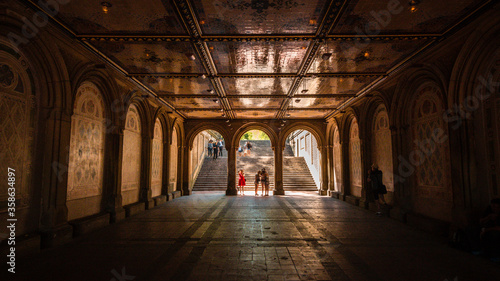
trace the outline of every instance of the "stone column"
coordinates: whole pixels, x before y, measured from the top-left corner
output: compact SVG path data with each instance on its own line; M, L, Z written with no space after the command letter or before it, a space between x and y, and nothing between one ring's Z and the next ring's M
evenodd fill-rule
M154 202L152 198L151 181L151 172L152 150L152 144L153 136L149 133L142 136L142 144L141 162L142 160L141 167L141 173L140 196L140 201L145 203L146 209L154 208Z
M189 185L190 178L189 171L189 167L190 163L189 158L190 150L189 146L180 146L179 157L183 161L180 163L182 166L182 172L178 174L182 175L180 179L179 179L182 183L182 194L183 196L192 194L192 192Z
M228 155L228 165L227 176L228 176L227 180L228 186L227 185L226 195L237 195L236 182L236 148L234 148L230 146L226 146L227 151Z
M110 213L110 222L114 223L125 218L125 212L122 206L121 184L122 176L122 170L123 132L123 128L117 128L107 133L106 138L104 167L103 192L103 198L105 198L106 203L105 210Z
M275 168L274 172L275 182L275 188L273 192L273 195L285 195L285 192L283 188L283 151L285 147L284 145L283 147L279 145L275 147L274 146Z
M327 160L329 185L328 192L327 196L332 196L332 193L336 191L334 191L335 183L334 164L333 148L334 150L333 145L329 145L328 147L327 145Z
M320 152L321 156L321 172L320 177L321 175L320 184L319 195L327 195L329 190L328 166L328 165L328 146L325 145L317 148Z
M49 116L46 121L42 137L44 146L42 148L44 152L43 159L43 175L41 184L42 192L41 228L41 245L43 249L64 243L72 239L72 227L67 223L68 215L67 205L66 207L70 143L71 127L71 119L69 114L64 109L58 108L56 109L45 109L45 113L39 116Z
M341 194L345 197L346 195L350 195L350 176L349 171L350 173L349 160L350 157L349 152L349 143L345 141L344 140L341 144L342 157L341 162L342 168L342 177L341 179L342 183Z
M169 141L164 138L162 145L163 145L163 155L162 180L162 193L160 194L167 196L169 191L168 192L168 188L170 183L170 153L170 146Z

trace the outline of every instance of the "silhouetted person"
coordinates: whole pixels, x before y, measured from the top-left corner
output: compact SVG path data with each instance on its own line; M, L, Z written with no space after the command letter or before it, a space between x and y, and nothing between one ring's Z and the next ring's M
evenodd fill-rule
M370 182L373 196L377 205L377 216L382 216L381 207L382 204L387 205L385 201L384 196L387 192L385 185L383 185L382 179L383 173L379 170L377 165L376 164L372 164L371 169L369 172L368 182Z
M489 258L498 261L500 258L500 198L496 198L491 201L490 205L483 214L482 218L480 220L480 226L482 227L480 235L480 241L481 247L485 255Z
M217 159L218 157L218 146L215 144L213 148L213 159Z

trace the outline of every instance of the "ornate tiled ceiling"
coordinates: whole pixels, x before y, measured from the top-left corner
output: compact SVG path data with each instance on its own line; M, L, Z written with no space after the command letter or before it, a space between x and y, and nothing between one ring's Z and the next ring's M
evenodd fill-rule
M412 12L408 1L357 0L353 1L329 0L153 0L146 1L120 0L95 1L73 0L59 6L59 12L53 17L60 26L70 32L84 44L95 51L168 107L186 118L241 118L245 119L326 118L349 101L363 96L364 90L381 81L405 62L451 32L454 27L494 1L483 0L420 0ZM34 9L40 9L35 0L26 0Z

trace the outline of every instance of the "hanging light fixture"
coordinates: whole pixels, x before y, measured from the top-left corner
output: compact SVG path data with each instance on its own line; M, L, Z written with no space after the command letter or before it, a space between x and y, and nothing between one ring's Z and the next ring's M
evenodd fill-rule
M302 94L306 94L308 91L306 84L306 78L304 78L303 85L303 90L301 92Z
M101 4L103 12L107 14L109 10L110 7L112 7L112 4L108 2L101 2Z
M417 12L418 8L417 6L422 2L419 0L411 0L409 3L409 9L411 13Z

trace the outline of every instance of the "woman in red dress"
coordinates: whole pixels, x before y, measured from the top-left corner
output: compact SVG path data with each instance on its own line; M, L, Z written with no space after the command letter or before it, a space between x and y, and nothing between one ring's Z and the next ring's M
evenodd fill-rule
M240 170L238 174L239 174L239 179L238 183L240 194L244 195L244 189L246 182L244 175L244 174L243 170Z

